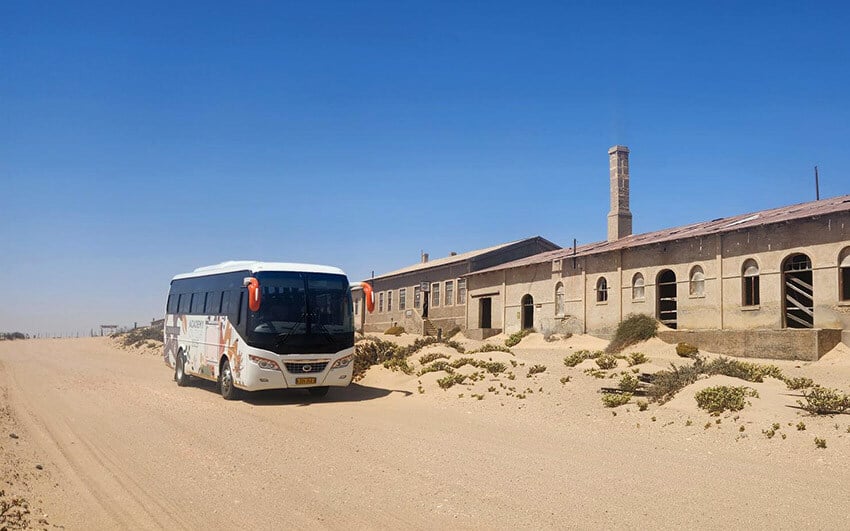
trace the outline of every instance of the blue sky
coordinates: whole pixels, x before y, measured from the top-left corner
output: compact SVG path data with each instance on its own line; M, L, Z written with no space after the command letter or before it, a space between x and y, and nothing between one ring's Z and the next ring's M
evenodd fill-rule
M607 147L623 143L631 148L631 195L635 233L814 199L813 165L820 165L822 198L850 193L846 164L850 150L850 6L840 2L515 2L328 2L200 3L30 2L0 3L0 242L0 329L64 333L87 330L101 323L127 324L160 316L171 276L201 265L242 258L334 264L358 279L416 262L422 249L434 258L539 234L564 246L604 239L608 206Z

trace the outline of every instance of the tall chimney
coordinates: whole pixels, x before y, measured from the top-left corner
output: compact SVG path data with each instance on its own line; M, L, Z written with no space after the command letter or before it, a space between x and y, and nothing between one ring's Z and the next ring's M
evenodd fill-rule
M427 253L422 252L421 255L421 263L427 263L429 260L429 254Z
M632 234L632 215L629 209L629 149L624 146L615 145L608 150L610 175L610 199L611 207L608 217L608 242L614 241Z

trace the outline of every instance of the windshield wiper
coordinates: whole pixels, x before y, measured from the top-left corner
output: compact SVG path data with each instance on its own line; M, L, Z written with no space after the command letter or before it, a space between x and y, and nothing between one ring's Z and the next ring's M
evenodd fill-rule
M306 311L301 314L298 322L295 323L288 331L284 333L278 334L278 340L275 344L275 347L279 347L284 344L293 333L302 324L306 324L305 319L307 315Z
M315 325L319 327L319 328L332 344L337 342L336 341L333 336L330 332L326 327L326 326L319 321L320 322L312 323Z

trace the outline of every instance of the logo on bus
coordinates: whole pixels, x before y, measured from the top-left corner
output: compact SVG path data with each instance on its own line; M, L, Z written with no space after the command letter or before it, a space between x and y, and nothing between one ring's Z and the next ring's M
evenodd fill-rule
M311 372L312 368L311 365L303 365L302 367L302 371L306 373L307 373Z

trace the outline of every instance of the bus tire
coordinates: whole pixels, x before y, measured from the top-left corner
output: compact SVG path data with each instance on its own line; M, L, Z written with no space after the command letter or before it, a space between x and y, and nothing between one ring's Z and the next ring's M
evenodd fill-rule
M237 400L240 396L239 390L234 385L232 373L228 358L223 358L219 380L220 391L223 398L227 400Z
M329 386L321 386L319 387L314 387L308 388L308 391L311 396L319 398L326 396L329 390Z
M183 387L188 385L190 380L189 375L185 371L185 356L182 350L178 352L177 358L175 364L175 374L174 378L178 386Z

